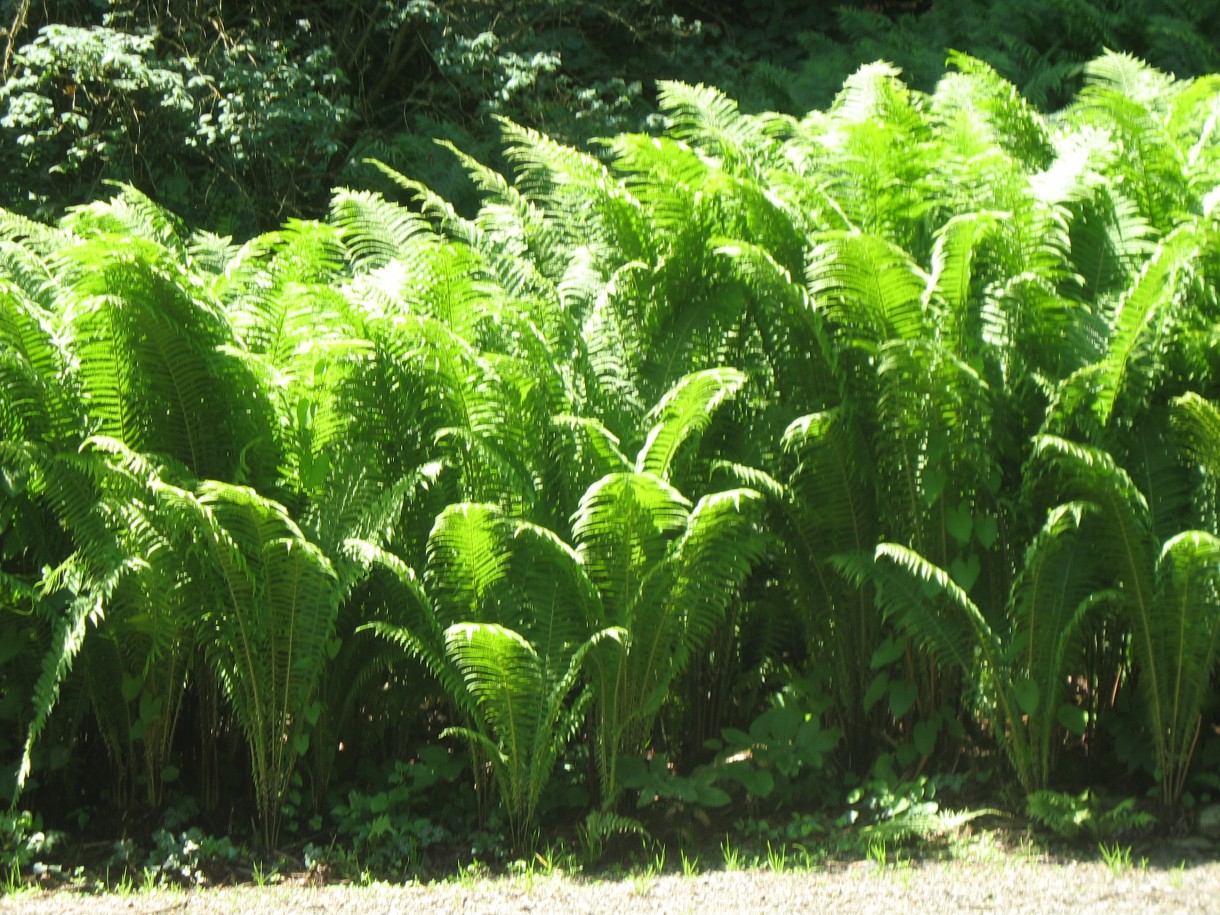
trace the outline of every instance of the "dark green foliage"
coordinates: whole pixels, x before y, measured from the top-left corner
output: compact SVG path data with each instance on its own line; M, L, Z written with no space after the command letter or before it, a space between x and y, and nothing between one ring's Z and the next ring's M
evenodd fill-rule
M592 4L523 0L494 4L459 0L262 2L229 6L216 2L36 3L8 0L0 8L7 30L0 106L0 162L11 177L0 185L0 198L11 208L48 217L98 196L102 179L131 182L197 224L242 236L321 209L333 183L374 180L360 163L372 156L423 179L468 214L480 203L461 170L431 142L445 139L487 161L500 155L494 117L505 116L569 142L662 126L666 79L716 84L752 110L777 110L796 115L829 105L848 76L869 60L890 60L914 88L931 93L957 51L984 61L1044 111L1065 105L1089 78L1084 65L1108 48L1120 48L1182 78L1218 70L1215 3L1180 4L1164 0L1041 0L1014 8L997 0L940 0L936 3L774 2L752 6L709 0L698 3L621 0Z

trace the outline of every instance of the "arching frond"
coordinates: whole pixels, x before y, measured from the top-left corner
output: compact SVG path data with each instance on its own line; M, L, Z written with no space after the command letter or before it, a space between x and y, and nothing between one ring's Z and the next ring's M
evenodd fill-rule
M1220 539L1205 531L1185 531L1164 543L1157 565L1157 611L1149 617L1147 637L1152 656L1142 657L1144 674L1158 676L1160 681L1145 687L1145 693L1152 693L1154 703L1162 709L1161 732L1155 735L1162 775L1162 789L1165 802L1173 805L1184 790L1201 723L1201 715L1206 703L1220 645Z
M605 625L619 625L629 629L643 575L667 553L669 542L685 528L689 517L690 503L674 488L659 478L648 474L616 473L603 477L587 490L572 521L572 532L581 561L602 595L608 617Z
M823 309L828 317L856 339L876 344L891 338L914 339L928 336L922 296L928 280L907 253L893 244L873 235L834 233L827 236L812 251L807 271L808 288L815 308Z
M772 143L754 118L741 112L735 102L716 89L701 84L694 86L679 82L662 80L658 82L658 104L669 120L669 133L677 139L702 149L722 162L728 171L745 175L760 175L771 150Z
M405 257L419 239L434 237L430 225L419 215L387 200L379 194L339 188L333 195L330 207L330 219L345 246L353 271L362 272L382 266L392 260Z
M654 423L636 460L635 471L669 480L677 453L684 443L693 437L697 438L708 426L716 410L728 399L734 396L746 382L746 375L733 369L710 369L685 376L665 394L648 415Z
M1172 324L1172 312L1180 294L1180 277L1187 270L1198 249L1196 230L1188 224L1180 227L1162 242L1133 286L1117 306L1110 342L1097 379L1099 387L1094 409L1103 425L1109 422L1116 402L1125 387L1132 384L1137 369L1134 363L1140 351L1148 353L1155 368L1159 348L1164 346L1164 335Z

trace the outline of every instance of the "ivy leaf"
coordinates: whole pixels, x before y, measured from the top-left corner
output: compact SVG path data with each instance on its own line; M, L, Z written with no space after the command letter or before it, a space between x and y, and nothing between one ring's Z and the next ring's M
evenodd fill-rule
M871 682L866 692L863 703L865 712L870 711L886 694L890 684L888 672L882 671Z
M922 756L928 756L933 752L941 724L941 718L937 716L929 720L917 722L913 729L913 739L915 747Z
M890 709L892 716L896 719L902 719L914 705L918 696L918 688L916 684L906 681L893 682L890 692Z
M969 592L981 573L981 563L977 553L971 553L964 561L960 556L952 561L950 571L954 580L964 591Z
M1057 712L1057 719L1060 725L1071 734L1082 737L1086 729L1088 717L1087 710L1065 703L1059 706Z
M887 666L902 656L905 650L905 643L897 640L892 637L887 637L873 653L870 662L871 668L875 670Z
M1030 678L1026 677L1016 681L1013 685L1013 691L1019 707L1025 715L1034 715L1039 705L1040 691L1037 683Z
M969 543L974 525L974 521L971 508L966 502L962 502L957 508L949 507L945 510L944 517L946 528L955 541L963 547Z
M979 544L985 549L990 549L995 543L998 538L998 524L996 518L988 515L984 515L975 519L975 536Z

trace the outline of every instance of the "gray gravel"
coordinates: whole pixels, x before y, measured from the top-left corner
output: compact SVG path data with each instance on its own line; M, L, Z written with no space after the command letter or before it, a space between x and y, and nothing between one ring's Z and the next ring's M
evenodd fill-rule
M518 877L424 886L330 886L313 888L302 884L91 896L68 890L26 893L0 898L0 913L31 915L155 915L159 913L189 913L193 915L258 915L281 912L318 913L358 912L373 915L416 915L420 913L556 913L661 913L705 915L809 912L842 915L909 915L939 912L1098 915L1220 915L1220 860L1171 869L1133 866L1115 874L1102 863L1051 863L1013 856L991 861L952 861L878 866L870 861L778 874L761 870L636 877L610 883L558 876Z

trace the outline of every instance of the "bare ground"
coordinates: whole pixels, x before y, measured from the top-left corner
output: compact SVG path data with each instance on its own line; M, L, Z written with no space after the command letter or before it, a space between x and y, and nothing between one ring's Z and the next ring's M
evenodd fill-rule
M675 874L635 876L612 882L557 875L502 878L428 885L310 886L300 880L277 886L155 891L126 894L90 895L70 889L25 892L0 898L0 912L28 915L157 915L164 912L191 915L262 915L266 913L370 913L388 915L427 913L607 913L642 912L705 915L809 912L842 915L900 915L949 912L1031 915L1220 915L1220 860L1187 862L1173 867L1131 865L1114 869L1101 862L1059 862L1007 854L987 858L879 865L869 860L777 874L768 870L716 871L690 876Z

